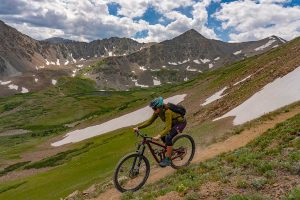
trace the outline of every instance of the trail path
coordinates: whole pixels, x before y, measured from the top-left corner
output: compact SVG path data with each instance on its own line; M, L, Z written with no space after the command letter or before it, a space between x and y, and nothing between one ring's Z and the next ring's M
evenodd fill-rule
M258 125L247 130L242 131L240 134L232 136L226 140L221 142L216 143L211 145L206 148L198 149L193 160L193 163L198 163L214 157L222 153L232 151L239 148L244 146L251 141L265 132L270 128L274 127L275 125L288 119L300 113L300 106L298 106L285 113L282 113L276 116L272 120L268 120ZM147 184L155 182L173 173L175 170L169 167L165 168L157 168L151 169L150 177L147 181ZM121 193L117 191L117 190L113 188L108 190L101 194L93 200L117 200L121 199Z

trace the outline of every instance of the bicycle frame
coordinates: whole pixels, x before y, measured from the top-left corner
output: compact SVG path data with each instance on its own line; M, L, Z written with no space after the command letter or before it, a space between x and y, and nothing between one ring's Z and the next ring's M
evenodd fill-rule
M152 155L157 163L158 163L163 159L165 158L165 154L167 150L167 146L158 142L152 141L152 139L147 137L143 137L143 141L139 144L137 148L137 152L141 155L143 155L146 147L144 146L147 145ZM170 158L173 160L179 157L180 153L181 150L175 149L173 149L173 152L179 152L179 154L177 154L177 156ZM155 152L155 149L151 146L153 145L157 146L161 148L162 148L162 150L158 152ZM158 157L159 156L161 157Z

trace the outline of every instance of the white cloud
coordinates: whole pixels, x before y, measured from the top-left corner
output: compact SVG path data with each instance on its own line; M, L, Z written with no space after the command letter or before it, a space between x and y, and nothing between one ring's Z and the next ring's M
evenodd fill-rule
M87 41L115 36L120 37L133 37L138 31L148 30L148 36L138 40L148 42L152 41L159 42L174 37L183 32L193 28L205 36L212 38L218 38L213 30L207 27L207 22L208 18L207 7L211 2L211 0L204 0L200 2L196 2L192 0L163 0L88 0L83 1L71 0L42 0L38 1L34 0L2 0L0 7L0 18L22 32L36 39L45 39L51 37L62 37L75 40ZM151 5L152 7L163 16L161 20L170 20L171 22L167 25L155 24L153 25L143 20L136 20L136 17L141 17ZM119 17L110 15L108 9L107 3L117 3L121 6L118 10L118 14L124 17ZM174 10L175 8L190 6L195 10L192 12L193 18L189 18L185 15ZM5 14L4 10L11 10Z
M261 39L267 37L271 35L276 35L288 40L300 35L300 6L289 7L285 7L279 3L288 2L284 0L260 0L259 2L251 0L243 0L227 3L221 3L221 9L214 14L214 15L218 20L222 21L222 28L225 29L233 28L234 31L229 35L232 41L245 41Z

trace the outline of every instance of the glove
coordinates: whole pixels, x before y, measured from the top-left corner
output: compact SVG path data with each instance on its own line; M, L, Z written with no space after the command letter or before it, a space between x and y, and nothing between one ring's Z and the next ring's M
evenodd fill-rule
M157 141L158 140L162 137L161 136L160 134L154 137L152 138Z

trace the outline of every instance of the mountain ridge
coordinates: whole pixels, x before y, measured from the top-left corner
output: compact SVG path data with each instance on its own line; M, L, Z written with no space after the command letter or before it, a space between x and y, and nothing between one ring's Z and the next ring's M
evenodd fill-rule
M123 38L113 37L106 39L90 41L89 43L57 38L54 45L52 40L37 41L23 34L2 22L3 29L0 30L0 40L3 44L0 48L0 80L5 81L11 81L17 85L22 83L18 90L13 90L9 88L5 88L5 94L12 94L21 92L20 88L23 87L30 91L38 90L51 85L53 79L56 80L62 76L74 76L78 75L93 79L97 84L98 88L104 90L127 90L134 87L150 87L186 81L194 77L203 72L215 69L251 56L263 53L284 43L284 41L276 37L270 37L262 40L240 43L228 43L217 40L211 40L206 38L194 29L189 30L180 35L169 40L163 41L159 43L141 43L129 38ZM34 82L35 78L39 79L38 83Z

